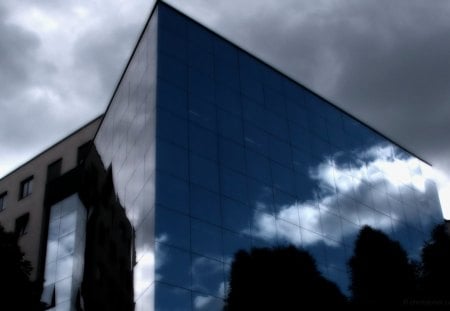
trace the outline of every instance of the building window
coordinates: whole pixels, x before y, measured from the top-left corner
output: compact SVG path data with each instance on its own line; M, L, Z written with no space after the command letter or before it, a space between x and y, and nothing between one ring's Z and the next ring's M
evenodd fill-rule
M87 156L91 146L91 141L89 141L78 147L77 158L77 163L78 165L83 163Z
M5 208L5 203L7 192L4 192L0 194L0 211L4 210Z
M61 175L62 159L60 158L49 165L47 169L47 182L49 182L54 179L60 176Z
M29 213L26 213L16 219L15 226L15 234L19 237L20 237L26 234L29 220Z
M31 195L33 188L33 176L30 177L22 181L20 185L20 194L19 199L22 199L30 195Z

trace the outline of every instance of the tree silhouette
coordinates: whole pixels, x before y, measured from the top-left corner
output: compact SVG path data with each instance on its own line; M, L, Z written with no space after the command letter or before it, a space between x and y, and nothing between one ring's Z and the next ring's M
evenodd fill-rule
M17 237L14 233L6 232L0 224L0 310L34 310L39 305L33 291L33 284L29 281L29 276L32 269L30 262L24 259L24 254L18 245Z
M433 231L431 240L424 245L421 256L422 262L420 280L420 286L423 299L430 300L445 300L450 304L450 291L448 285L450 281L450 236L445 223L443 223L435 227Z
M349 262L351 277L351 283L350 288L352 295L352 302L356 305L362 304L366 305L389 306L402 305L405 300L415 296L416 281L414 265L409 262L406 253L398 242L392 240L381 231L365 226L360 231L357 239L355 243L354 253Z
M345 297L334 283L324 278L317 269L314 259L308 252L290 246L277 248L255 248L248 252L242 250L236 253L231 269L229 292L224 310L290 310L304 307L337 306L344 306L347 301Z

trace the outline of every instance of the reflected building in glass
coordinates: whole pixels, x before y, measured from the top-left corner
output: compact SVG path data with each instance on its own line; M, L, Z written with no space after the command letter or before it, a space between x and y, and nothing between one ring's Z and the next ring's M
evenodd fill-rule
M119 269L98 268L101 264L94 264L90 278L94 279L104 271L123 273L129 284L124 287L124 307L137 310L220 310L227 295L230 268L235 252L258 247L293 245L306 249L313 255L322 274L337 284L344 293L348 293L347 262L353 250L353 244L359 230L364 224L379 229L401 243L412 259L419 256L420 248L434 226L443 220L435 184L422 174L424 163L314 93L162 2L157 3L115 91L85 166L89 190L81 190L81 199L87 207L116 206L117 213L107 212L93 228L109 228L109 233L119 229L124 240L111 253L122 262ZM98 239L104 229L86 233L86 240ZM119 294L122 285L111 286ZM103 241L118 239L110 234ZM114 214L124 221L117 225ZM97 178L98 171L109 177Z

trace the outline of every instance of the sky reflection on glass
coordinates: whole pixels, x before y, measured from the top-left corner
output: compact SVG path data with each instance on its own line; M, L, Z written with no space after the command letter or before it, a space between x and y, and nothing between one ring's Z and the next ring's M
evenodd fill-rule
M412 258L416 258L420 247L434 225L442 219L435 186L422 172L424 164L315 95L164 5L160 4L157 21L154 16L122 80L96 139L96 146L106 168L111 165L118 197L135 231L136 264L134 268L134 291L137 310L207 310L219 310L227 294L229 273L234 254L239 250L292 244L307 249L314 257L323 274L338 284L343 292L348 293L347 261L353 250L353 243L360 228L366 224L381 230L400 242Z

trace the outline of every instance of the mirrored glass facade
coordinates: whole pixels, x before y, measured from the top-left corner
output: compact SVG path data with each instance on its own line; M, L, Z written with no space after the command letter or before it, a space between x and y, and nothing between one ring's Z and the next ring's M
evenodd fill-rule
M323 99L225 40L164 4L158 3L118 86L95 141L95 146L105 168L111 168L117 196L134 230L135 259L133 273L135 310L220 310L227 293L230 268L235 252L258 247L293 245L306 249L313 255L322 274L337 284L344 293L348 293L347 263L358 231L364 224L379 229L401 243L411 258L417 258L424 240L428 238L431 230L442 218L436 186L421 173L425 164Z
M86 210L79 198L78 195L74 194L50 207L49 229L48 232L44 287L41 299L47 306L54 306L48 310L76 310L77 296L80 291L83 275L85 244L86 214Z

